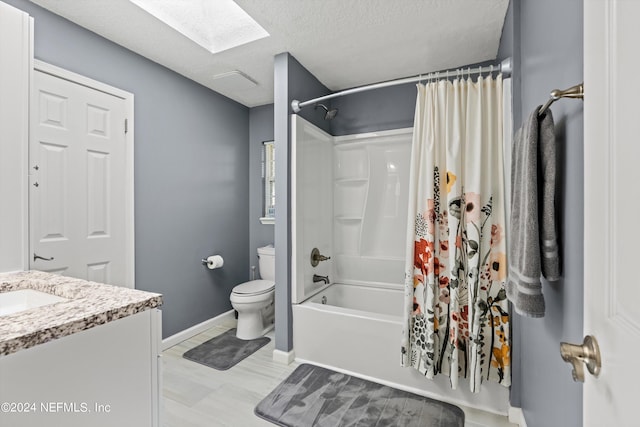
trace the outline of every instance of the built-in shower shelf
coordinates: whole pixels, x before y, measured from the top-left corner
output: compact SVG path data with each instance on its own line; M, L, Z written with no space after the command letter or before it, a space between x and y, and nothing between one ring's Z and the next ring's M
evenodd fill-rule
M335 218L337 221L348 222L357 222L362 221L363 218L360 216L335 216Z
M339 185L354 185L365 184L368 182L368 178L339 178L341 179L336 179L334 182Z

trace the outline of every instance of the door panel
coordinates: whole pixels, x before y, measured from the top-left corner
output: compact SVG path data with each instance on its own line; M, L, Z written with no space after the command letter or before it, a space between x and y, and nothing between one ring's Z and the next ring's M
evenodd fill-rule
M584 333L594 335L599 342L603 368L598 378L588 375L584 385L583 402L585 426L626 426L637 425L637 417L634 413L637 405L636 390L640 377L635 366L640 350L640 292L635 275L637 247L640 238L637 217L640 207L637 184L640 180L640 169L637 164L640 154L640 145L637 141L640 130L640 122L637 117L637 99L640 92L640 81L636 75L640 62L637 52L637 41L640 35L637 19L640 15L640 2L619 0L585 0L584 7L585 142L585 273Z
M119 285L126 285L126 196L125 103L124 99L39 71L34 71L35 115L30 151L31 181L30 190L31 212L31 237L32 253L52 260L31 259L31 268L59 273L89 280Z
M109 203L109 182L110 178L109 161L109 153L87 150L87 157L86 161L87 165L88 194L87 207L88 231L88 238L93 238L109 236Z
M67 184L69 180L67 175L68 169L68 146L40 141L38 148L40 160L39 165L41 179L32 184L37 187L41 195L39 199L40 203L40 209L38 217L40 224L39 236L42 242L50 242L68 240L68 197Z

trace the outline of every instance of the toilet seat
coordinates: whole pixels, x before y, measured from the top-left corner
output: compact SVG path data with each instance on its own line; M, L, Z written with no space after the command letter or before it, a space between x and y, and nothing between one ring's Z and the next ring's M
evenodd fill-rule
M237 285L232 289L232 295L238 297L244 297L255 296L265 294L271 292L275 289L275 282L267 280L254 280Z

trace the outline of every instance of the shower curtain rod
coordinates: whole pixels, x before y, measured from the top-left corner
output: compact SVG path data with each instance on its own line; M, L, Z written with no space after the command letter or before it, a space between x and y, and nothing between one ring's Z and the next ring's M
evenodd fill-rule
M512 61L510 57L503 60L500 64L466 69L448 70L423 74L417 76L388 81L354 88L345 90L324 96L301 102L295 99L290 103L294 113L298 113L303 107L334 98L342 96L366 91L376 89L420 81L436 77L443 78L455 77L461 75L479 74L485 72L497 71L510 76L512 69Z

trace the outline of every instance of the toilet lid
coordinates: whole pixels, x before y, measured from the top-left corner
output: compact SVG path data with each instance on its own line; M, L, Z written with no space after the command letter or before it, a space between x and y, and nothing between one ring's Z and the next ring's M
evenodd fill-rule
M235 294L248 295L257 295L265 293L270 291L275 288L275 284L273 281L265 280L254 280L247 282L243 283L234 287L232 292Z

